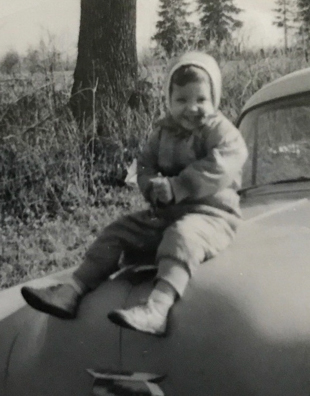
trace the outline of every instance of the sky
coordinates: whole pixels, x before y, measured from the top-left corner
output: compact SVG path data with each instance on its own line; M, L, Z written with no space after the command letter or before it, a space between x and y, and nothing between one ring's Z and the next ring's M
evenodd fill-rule
M54 36L55 43L60 50L66 52L70 55L75 53L77 44L80 12L80 0L0 0L0 57L9 50L14 49L23 54L29 46L35 47L42 37L46 39L50 35ZM272 25L273 15L272 10L275 5L275 0L235 0L235 4L244 10L238 17L244 21L244 27L240 33L244 42L249 45L261 47L278 44L281 39L281 30ZM154 34L155 30L159 0L137 0L137 47L139 52L144 49L149 47L150 37Z

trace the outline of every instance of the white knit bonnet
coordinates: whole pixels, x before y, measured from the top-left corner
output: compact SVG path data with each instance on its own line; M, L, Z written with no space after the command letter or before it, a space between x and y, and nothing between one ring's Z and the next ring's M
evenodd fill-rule
M168 108L170 108L170 88L172 76L176 70L183 66L191 65L196 66L204 70L209 77L211 84L211 88L214 105L215 109L217 110L219 106L221 97L222 83L222 79L220 70L218 65L215 59L211 56L207 54L200 52L189 52L173 59L168 66L167 71L167 75L165 85L165 92L167 104Z

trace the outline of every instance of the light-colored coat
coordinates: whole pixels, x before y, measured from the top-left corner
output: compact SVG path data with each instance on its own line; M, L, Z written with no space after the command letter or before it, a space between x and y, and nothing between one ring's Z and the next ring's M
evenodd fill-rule
M173 204L204 205L223 210L240 216L239 197L237 191L241 185L242 168L247 157L247 148L240 133L227 118L218 111L208 124L195 131L188 132L181 129L169 116L160 122L158 126L150 136L147 145L138 159L138 184L145 198L150 201L151 180L160 172L163 176L167 176L174 194L174 200Z

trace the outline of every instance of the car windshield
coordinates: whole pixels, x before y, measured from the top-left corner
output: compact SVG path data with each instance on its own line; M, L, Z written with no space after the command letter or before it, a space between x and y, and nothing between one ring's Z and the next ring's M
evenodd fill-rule
M278 182L288 182L296 179L303 180L310 177L310 94L288 98L253 109L246 114L240 123L239 127L246 141L249 151L249 158L245 166L243 181L243 188L259 185Z

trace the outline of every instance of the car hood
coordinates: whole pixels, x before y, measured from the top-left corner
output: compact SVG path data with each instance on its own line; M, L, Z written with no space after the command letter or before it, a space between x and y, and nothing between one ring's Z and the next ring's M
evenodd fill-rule
M256 395L307 396L310 392L309 376L310 370L310 204L308 199L292 197L269 199L254 197L243 204L246 219L234 243L224 252L201 266L192 279L182 301L178 302L172 310L168 337L165 341L156 343L148 337L128 331L123 334L123 366L136 372L143 367L145 371L167 373L166 395ZM143 284L140 289L130 295L128 305L136 303L141 296L150 292Z
M273 197L262 194L254 194L242 203L245 220L239 231L235 241L226 251L200 266L192 278L183 298L175 304L170 316L167 337L159 338L125 329L120 330L106 319L107 312L113 308L135 304L147 296L152 287L152 279L136 282L126 277L102 284L95 292L90 294L82 305L78 320L67 322L35 312L29 307L24 307L12 316L24 317L23 326L15 330L6 330L16 334L7 353L5 369L5 395L10 396L21 395L26 388L32 396L51 395L65 396L71 394L82 396L90 393L92 382L86 372L86 368L98 368L110 371L147 373L166 376L159 385L166 396L245 395L266 396L308 396L310 392L309 376L310 370L310 203L304 193L299 196L289 194ZM8 337L0 326L1 339Z

